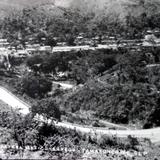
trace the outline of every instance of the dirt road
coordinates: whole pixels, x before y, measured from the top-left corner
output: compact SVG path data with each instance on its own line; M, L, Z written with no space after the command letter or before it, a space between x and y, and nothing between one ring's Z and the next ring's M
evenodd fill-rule
M52 81L53 85L54 84L60 85L63 89L73 89L74 87L74 85L60 82Z

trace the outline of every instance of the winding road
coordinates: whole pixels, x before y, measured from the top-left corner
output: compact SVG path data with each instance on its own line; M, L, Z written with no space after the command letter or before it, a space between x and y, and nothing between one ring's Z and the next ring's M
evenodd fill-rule
M160 142L160 128L149 129L145 130L109 130L105 128L93 128L85 126L86 127L69 123L61 122L59 122L55 125L71 129L75 129L84 133L102 134L113 135L117 136L118 137L126 137L129 135L139 138L146 138L150 139L153 143L157 143ZM19 108L19 111L23 114L28 114L30 106L26 103L21 100L6 89L2 87L0 87L0 100L1 100L13 108Z

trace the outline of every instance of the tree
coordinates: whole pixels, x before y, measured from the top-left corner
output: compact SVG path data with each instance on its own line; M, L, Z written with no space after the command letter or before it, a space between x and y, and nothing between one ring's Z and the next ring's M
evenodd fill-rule
M29 128L32 129L32 127L35 129L33 126L34 126L34 122L33 117L31 114L25 115L27 116L23 116L19 114L18 114L15 112L13 112L12 124L11 129L11 134L13 139L17 142L18 146L18 147L22 147L24 150L26 145L26 140L27 132Z
M44 99L39 101L31 107L31 111L33 114L34 115L38 114L41 115L48 120L50 119L53 120L60 120L61 116L61 113L57 104L56 101L51 98L46 98L48 99Z
M42 64L43 60L42 56L40 55L36 55L29 57L26 61L27 66L31 69L36 73L40 71L41 71L41 69L40 65Z
M154 106L150 112L147 118L146 119L146 123L145 121L144 128L147 129L148 128L160 126L160 116L159 118L160 112L160 98L158 98L157 103L158 104Z
M37 42L41 44L43 42L44 44L43 40L44 42L46 40L46 36L47 36L45 32L46 31L41 31L39 32L38 33L36 38L37 40Z
M55 40L53 35L48 35L46 39L45 45L48 45L52 47L53 49L54 45L55 47L57 43L56 40Z
M41 98L45 97L46 93L50 92L52 88L52 83L44 77L39 75L35 75L31 73L28 74L23 76L19 82L18 81L17 87L22 91L20 92L24 93L33 98Z
M146 58L143 53L140 53L135 52L131 53L127 53L121 56L119 60L119 71L122 77L123 76L128 78L128 80L131 80L134 84L140 82L146 82L147 80L147 70L145 66L146 66ZM134 58L134 62L133 60Z
M67 38L67 44L70 46L74 46L75 44L75 39L73 35L68 35Z

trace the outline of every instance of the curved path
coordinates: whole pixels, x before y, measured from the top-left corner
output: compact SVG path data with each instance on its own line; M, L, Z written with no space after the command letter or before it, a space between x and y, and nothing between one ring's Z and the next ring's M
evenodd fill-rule
M60 82L54 81L51 82L54 84L60 85L63 89L70 89L74 88L74 85Z
M99 122L106 125L106 126L110 126L111 129L113 127L114 129L114 127L118 129L124 130L128 130L129 128L122 125L115 124L104 120L99 120Z
M139 138L150 138L153 143L160 142L160 128L151 129L145 130L108 130L104 128L94 128L86 127L68 123L59 122L55 125L67 128L74 129L78 130L84 133L103 134L114 135L118 137L126 137L129 135ZM4 101L7 104L14 108L19 108L21 113L25 114L29 113L29 110L30 106L24 102L22 101L6 89L2 87L0 87L0 100Z

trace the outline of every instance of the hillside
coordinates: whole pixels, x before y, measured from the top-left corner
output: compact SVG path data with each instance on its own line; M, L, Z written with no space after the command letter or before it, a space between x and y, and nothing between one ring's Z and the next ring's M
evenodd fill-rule
M55 6L53 10L53 6L51 6L51 3L55 4L53 0L11 0L13 1L7 0L1 0L0 3L0 17L2 18L7 15L16 11L22 10L22 9L27 7L31 7L35 6L36 8L39 7L44 7L42 8L46 10L44 11L48 11L48 9L52 8L53 11L56 11L54 13L60 14L56 7ZM63 4L60 2L55 2L56 5L60 6Z
M47 10L51 3L55 4L55 5L80 11L81 14L86 15L89 13L94 13L97 21L97 19L99 19L104 16L109 16L113 17L117 14L121 20L124 20L127 14L131 13L132 16L136 16L146 12L148 16L149 15L159 13L160 4L160 0L151 0L153 1L147 0L141 0L143 1L135 0L86 0L11 0L13 1L7 0L1 0L0 3L0 16L2 17L12 11L16 9L17 10L23 9L24 7L31 6L38 6L43 5L44 9L46 9ZM44 4L48 4L49 5L44 5Z
M147 15L149 15L159 13L160 4L160 0L151 0L153 1L147 0L141 0L143 1L135 0L88 0L74 0L70 5L70 7L79 9L82 12L87 14L89 12L94 12L96 16L102 16L106 15L108 16L114 14L119 15L119 17L123 20L125 16L129 13L131 13L132 16L137 16L143 13L147 13Z

